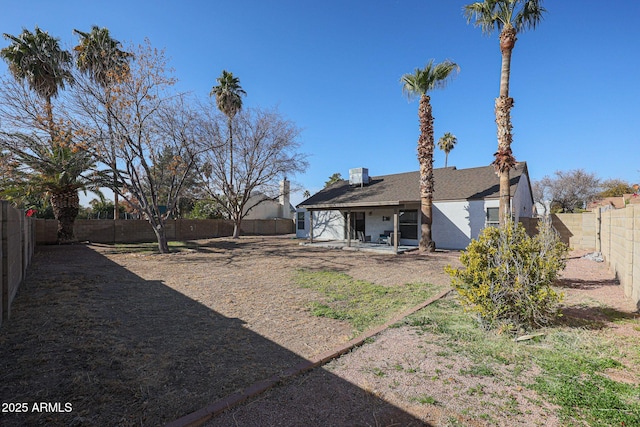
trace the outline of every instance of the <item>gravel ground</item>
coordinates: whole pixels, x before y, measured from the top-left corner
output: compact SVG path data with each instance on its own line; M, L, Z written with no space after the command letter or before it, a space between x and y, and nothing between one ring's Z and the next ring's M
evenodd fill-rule
M11 319L0 328L0 401L6 403L60 402L62 408L71 403L73 410L0 414L2 426L37 425L162 425L194 411L280 371L347 342L354 332L346 322L312 316L306 305L317 295L292 284L293 273L297 268L330 269L389 287L411 282L426 282L446 286L450 281L443 271L445 264L458 265L457 252L441 252L427 256L415 252L397 256L301 246L291 237L242 237L239 241L225 238L199 241L199 249L167 255L117 253L109 245L41 246L14 303ZM461 415L465 409L490 400L489 394L456 400L452 396L457 387L495 387L484 379L455 376L465 361L452 354L444 360L424 336L418 341L412 328L405 327L386 330L373 341L320 368L293 379L211 420L208 425L224 426L309 425L325 426L380 425L486 425L481 419ZM584 316L598 316L584 307L597 301L628 313L634 310L603 264L577 258L570 260L563 285L569 308ZM552 408L531 404L530 392L506 385L494 394L497 409L516 399L520 413L494 414L500 425L557 425ZM442 376L441 386L417 379L415 372L435 372L437 368ZM427 394L436 398L438 405L418 403L414 397ZM635 328L611 326L614 333L637 334Z

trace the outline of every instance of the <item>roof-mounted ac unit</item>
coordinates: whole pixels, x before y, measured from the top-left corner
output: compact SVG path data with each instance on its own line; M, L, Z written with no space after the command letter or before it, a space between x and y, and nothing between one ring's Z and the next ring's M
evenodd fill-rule
M350 185L357 186L363 186L369 184L369 177L367 168L354 168L349 170L349 181Z

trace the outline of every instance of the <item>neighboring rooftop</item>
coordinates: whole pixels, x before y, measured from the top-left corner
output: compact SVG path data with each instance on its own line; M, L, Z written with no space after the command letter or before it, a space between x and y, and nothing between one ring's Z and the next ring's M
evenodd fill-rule
M311 207L315 208L395 205L413 202L420 202L419 171L371 177L367 185L359 186L349 185L349 180L341 180L320 191L298 205L302 207ZM434 180L435 186L434 201L470 200L477 199L497 199L499 195L499 179L493 166L485 166L476 168L460 169L453 167L434 169ZM521 162L510 172L511 194L514 194L521 176L528 173L526 162Z
M633 193L634 194L629 193L622 196L612 197L607 197L599 199L589 203L587 207L588 210L594 210L598 208L602 208L617 209L625 208L629 204L640 204L640 195Z

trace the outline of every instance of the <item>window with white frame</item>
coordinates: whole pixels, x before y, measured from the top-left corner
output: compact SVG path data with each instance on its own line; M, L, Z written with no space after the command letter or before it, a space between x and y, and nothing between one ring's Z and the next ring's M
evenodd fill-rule
M486 227L494 226L495 227L499 225L499 208L497 207L488 207L486 213Z

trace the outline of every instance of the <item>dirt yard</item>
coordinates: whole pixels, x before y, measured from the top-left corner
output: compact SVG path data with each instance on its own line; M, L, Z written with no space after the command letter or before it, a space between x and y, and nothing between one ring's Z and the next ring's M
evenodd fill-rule
M289 237L244 237L239 240L223 239L201 240L199 249L167 255L118 253L107 245L39 246L27 277L13 305L11 318L0 327L0 400L3 406L0 422L3 426L42 425L105 426L154 426L168 423L296 364L347 342L352 336L352 328L344 322L310 315L307 305L315 296L313 291L294 285L291 278L297 268L326 269L343 272L357 278L388 286L420 281L447 286L449 280L442 270L446 264L457 265L457 252L443 252L428 256L412 253L398 256L305 247ZM309 425L445 425L455 418L465 425L485 425L481 421L462 416L455 406L435 408L408 400L403 392L405 377L372 377L370 369L403 357L407 363L430 363L423 347L418 351L411 328L393 328L383 333L374 341L318 369L311 371L211 420L208 425L222 426ZM579 311L585 301L598 301L630 314L636 308L625 299L604 265L576 257L569 262L564 285L569 305ZM547 425L554 425L548 409L532 407L530 413L520 421L523 426L547 416ZM637 334L632 328L618 330L612 326L615 333ZM395 384L396 393L380 393ZM505 417L505 425L513 425L513 418Z

